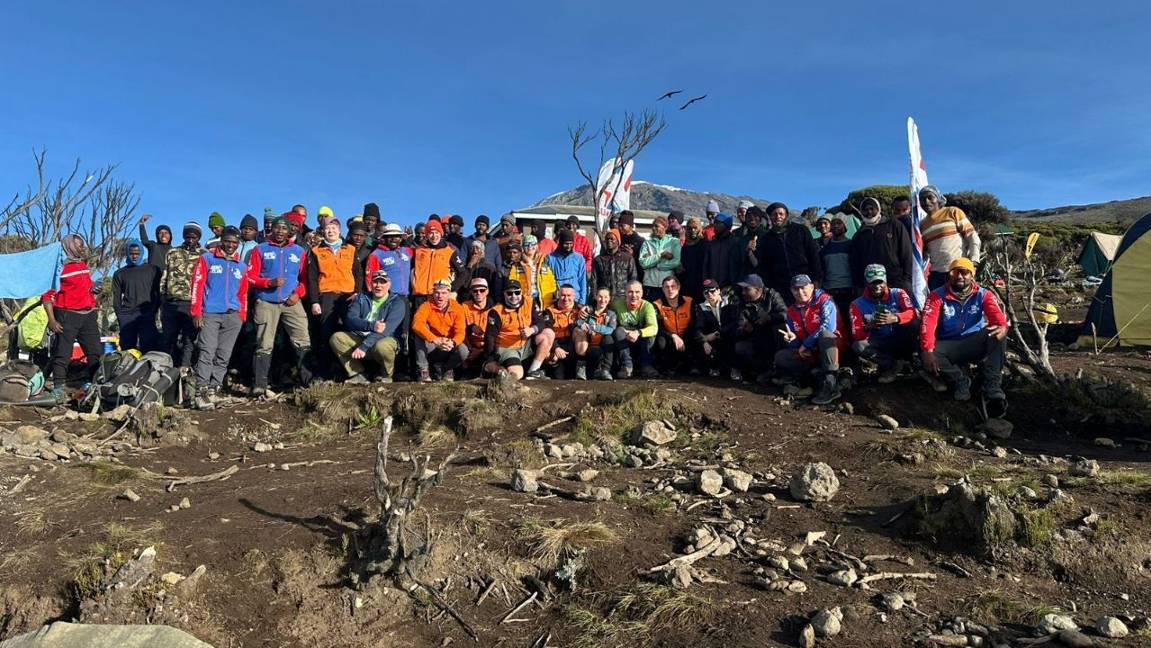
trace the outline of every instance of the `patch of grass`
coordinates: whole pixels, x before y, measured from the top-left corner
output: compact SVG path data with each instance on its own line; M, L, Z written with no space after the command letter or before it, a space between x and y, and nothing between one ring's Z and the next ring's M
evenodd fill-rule
M605 441L626 443L633 429L645 421L663 419L676 423L695 414L688 401L651 389L638 388L624 390L603 396L593 403L581 413L570 436L571 441L589 445Z
M39 552L37 548L33 547L24 547L7 551L0 559L0 573L10 576L20 571L32 562Z
M25 511L16 521L15 525L20 534L36 535L47 529L48 525L42 510Z
M941 435L929 431L917 429L912 429L907 431L879 437L865 444L864 450L866 454L890 460L896 459L902 455L919 452L927 459L941 459L952 455L954 451L946 445Z
M472 534L477 534L489 528L493 522L493 517L491 513L482 509L467 509L461 515L461 526Z
M487 466L473 468L462 474L463 478L475 478L483 481L506 482L510 477L509 472L502 468Z
M77 555L63 556L72 573L71 589L78 600L84 600L98 594L101 589L106 574L111 574L134 556L137 551L148 546L159 545L159 535L163 528L163 524L157 522L141 527L131 527L117 523L110 523L105 526L100 540L84 548Z
M529 517L520 522L517 531L517 537L528 545L533 556L553 564L561 557L616 542L619 538L618 534L601 522L568 522L562 519L545 520L537 517Z
M676 503L672 500L670 496L664 493L658 493L646 496L641 495L639 496L625 493L617 497L617 501L622 504L629 507L638 507L643 509L654 515L672 512L676 509Z
M417 437L419 447L426 450L429 449L441 448L451 444L456 440L456 435L443 426L438 424L427 424L420 427Z
M545 458L530 439L520 438L501 445L501 454L505 456L509 467L530 469L542 467L545 463Z
M97 460L79 464L79 468L87 472L90 480L98 485L111 487L142 478L143 474L140 470L120 464L107 461Z
M322 426L309 421L310 425L299 429L292 434L292 438L307 441L318 441L335 435L346 434L348 430L368 430L374 428L363 424L377 418L376 426L392 408L391 393L340 383L321 382L293 392L294 403L304 411L317 414Z
M1109 486L1121 489L1132 489L1151 485L1151 473L1134 469L1117 469L1113 470L1102 470L1094 477L1066 477L1061 480L1066 486L1079 487L1093 485Z
M508 411L506 407L490 401L477 398L469 398L460 404L457 416L459 423L459 431L464 436L474 436L482 432L501 426Z
M987 590L978 594L972 603L970 615L981 623L996 625L1006 623L1033 626L1039 622L1045 614L1061 613L1060 608L1043 605L1035 605L1013 598L1007 593L1000 590Z
M564 610L568 622L579 630L579 636L573 645L577 648L605 648L609 646L651 646L657 641L653 635L664 631L697 627L705 623L716 609L716 603L712 600L686 591L644 581L628 589L608 602L608 612L604 614L580 606L570 606Z
M1040 548L1050 545L1058 524L1055 514L1050 508L1033 508L1023 505L1016 512L1021 524L1018 535L1018 540L1021 545L1033 548Z

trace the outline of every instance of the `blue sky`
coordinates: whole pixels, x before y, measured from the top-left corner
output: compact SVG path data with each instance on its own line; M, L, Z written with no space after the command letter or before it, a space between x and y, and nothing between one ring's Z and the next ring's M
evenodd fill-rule
M1151 8L1146 2L1076 3L1024 2L909 3L627 2L250 2L38 2L6 0L0 64L6 99L0 103L0 189L11 195L31 181L33 147L45 147L58 172L79 156L89 167L118 162L120 178L136 182L144 210L173 225L219 210L235 223L244 212L327 204L346 217L370 201L380 203L385 219L409 223L437 212L497 215L578 184L565 129L569 124L651 107L667 109L668 129L637 161L637 178L678 186L783 200L794 207L836 204L847 191L870 183L907 181L906 116L918 120L931 181L945 189L992 190L1015 210L1151 195L1151 59L1145 43ZM672 88L709 97L683 113L655 97Z

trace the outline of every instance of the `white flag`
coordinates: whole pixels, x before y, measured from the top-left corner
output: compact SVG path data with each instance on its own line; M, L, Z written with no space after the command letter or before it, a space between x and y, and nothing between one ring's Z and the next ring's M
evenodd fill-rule
M603 163L600 169L595 188L595 204L597 209L595 221L596 234L604 232L610 215L615 191L619 179L618 166L619 158L613 158Z
M928 263L923 248L923 240L919 223L923 217L922 208L919 201L919 192L929 184L925 163L922 157L918 129L913 118L908 117L907 124L908 142L910 158L910 178L909 182L910 198L912 203L911 236L913 243L913 256L918 267L912 276L912 298L918 308L923 308L928 293L927 282Z

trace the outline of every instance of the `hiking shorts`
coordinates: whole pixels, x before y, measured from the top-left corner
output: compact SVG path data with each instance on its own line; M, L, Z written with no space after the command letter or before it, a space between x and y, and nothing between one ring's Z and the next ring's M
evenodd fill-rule
M514 366L521 366L527 359L531 357L532 350L530 344L524 344L517 348L511 348L497 347L495 351L495 359L502 367L506 368Z

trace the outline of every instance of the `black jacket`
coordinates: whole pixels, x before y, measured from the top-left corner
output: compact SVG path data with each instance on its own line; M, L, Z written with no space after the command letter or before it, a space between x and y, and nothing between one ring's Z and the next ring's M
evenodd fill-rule
M887 273L887 284L910 292L913 273L916 267L914 259L911 239L907 228L900 223L887 219L873 226L861 227L852 238L850 256L853 283L860 288L864 286L864 270L868 264L879 264L885 266Z
M161 272L160 268L149 263L139 265L122 267L113 274L113 305L115 311L155 311L159 303L159 292Z
M735 277L732 270L736 267L732 256L738 254L737 247L739 242L729 233L723 237L716 236L705 244L702 279L714 279L720 287L728 287L741 280L743 277Z
M751 302L741 299L735 303L730 316L726 317L723 323L723 336L730 340L748 339L759 336L779 337L778 330L786 326L787 316L787 307L779 293L767 287L760 299ZM751 332L744 331L742 326L746 323L752 326Z
M149 239L147 230L142 222L139 227L140 238L148 252L148 263L157 267L162 271L165 266L167 253L172 249L171 243L164 244Z
M639 263L639 257L640 251L645 240L639 233L634 231L629 235L621 234L621 245L631 245L633 258L637 271L637 280L642 281L643 275L643 269Z
M799 274L806 274L816 283L821 282L823 273L818 244L807 227L796 223L787 223L782 230L769 229L758 236L756 246L757 263L756 270L767 285L782 293L789 292L792 277Z
M692 313L694 328L694 339L697 344L703 344L704 336L719 332L721 339L724 333L724 328L730 318L734 318L737 314L737 310L732 308L728 302L722 300L718 311L712 308L705 300L693 302Z
M702 300L702 283L704 279L704 263L707 241L702 239L693 244L682 245L680 261L681 269L677 274L681 284L681 289L684 294L691 297L696 303Z
M626 287L629 282L639 280L638 268L633 256L619 249L613 256L605 252L595 257L592 264L591 291L588 302L593 304L595 292L602 287L606 287L611 291L613 300L625 298Z

